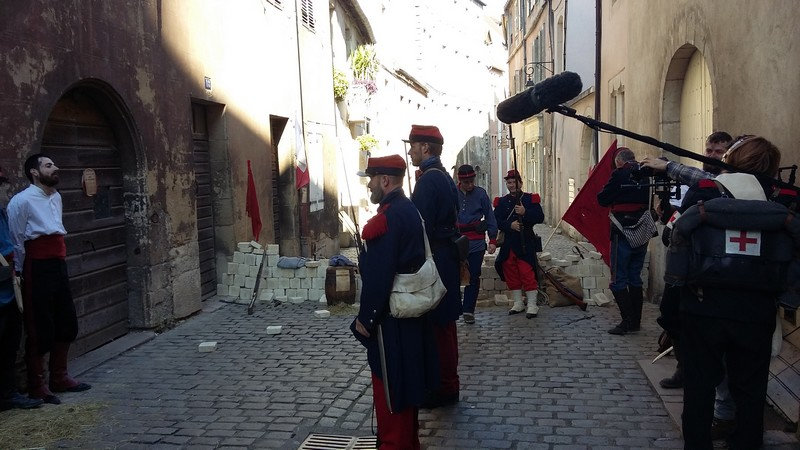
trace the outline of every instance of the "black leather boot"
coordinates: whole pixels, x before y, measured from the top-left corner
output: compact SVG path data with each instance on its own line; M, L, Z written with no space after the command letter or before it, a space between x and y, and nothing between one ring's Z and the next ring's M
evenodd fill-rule
M676 338L671 338L673 346L673 353L677 362L677 365L674 374L670 377L660 380L659 385L665 389L678 389L683 387L683 380L681 350L679 340Z
M612 293L618 306L622 320L618 325L608 331L608 333L616 335L623 335L628 331L627 328L629 321L628 315L629 313L629 307L628 290L612 290Z
M629 289L628 305L629 311L629 318L628 331L639 331L640 327L643 303L643 291L642 287L631 287Z

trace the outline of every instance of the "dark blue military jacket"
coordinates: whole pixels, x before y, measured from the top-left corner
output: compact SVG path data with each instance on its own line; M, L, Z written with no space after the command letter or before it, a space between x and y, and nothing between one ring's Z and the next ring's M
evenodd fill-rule
M423 172L416 184L411 199L423 218L438 272L448 292L431 315L436 325L442 325L457 320L461 313L460 264L457 250L451 239L459 235L456 227L458 208L458 191L452 178L447 174L438 157L431 157L423 162L420 168Z
M544 214L540 204L540 198L538 194L522 193L521 204L526 208L523 218L513 212L518 198L510 193L500 199L495 209L494 213L499 229L505 234L504 241L495 263L495 267L501 279L505 281L502 266L503 262L508 259L511 249L521 259L527 262L535 269L536 263L536 252L534 240L533 225L544 222ZM517 220L521 221L524 233L513 230L510 225ZM523 238L524 240L524 251L523 248Z
M439 367L431 319L426 315L420 318L396 319L389 315L389 296L396 273L413 273L424 263L425 257L422 224L417 210L400 188L385 196L380 205L378 214L365 224L362 236L366 244L366 251L359 256L359 268L362 279L362 288L358 318L369 331L370 337L366 338L355 330L355 320L351 326L354 336L366 347L369 365L372 373L383 379L377 341L378 323L382 327L387 367L388 381L393 410L397 412L408 406L421 405L426 391L435 391L439 383Z
M624 204L631 205L640 205L641 209L634 212L612 212L621 225L625 226L634 225L641 217L643 213L648 211L650 189L647 185L651 182L649 177L644 177L640 180L641 187L630 178L633 171L638 165L634 160L613 171L609 180L603 188L597 195L597 199L599 204L604 207L611 207ZM611 229L612 235L617 229L612 223Z

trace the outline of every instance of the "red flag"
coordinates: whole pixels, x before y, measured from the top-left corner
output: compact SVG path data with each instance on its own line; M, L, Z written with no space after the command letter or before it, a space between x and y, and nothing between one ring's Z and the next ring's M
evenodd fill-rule
M590 173L585 184L562 217L564 221L570 224L588 240L601 254L606 264L610 266L610 222L608 218L609 208L600 206L597 201L597 195L607 183L614 168L614 159L618 143L615 139L600 161Z
M255 184L250 160L247 161L248 179L248 184L246 198L246 213L251 219L252 231L255 241L258 241L262 225Z

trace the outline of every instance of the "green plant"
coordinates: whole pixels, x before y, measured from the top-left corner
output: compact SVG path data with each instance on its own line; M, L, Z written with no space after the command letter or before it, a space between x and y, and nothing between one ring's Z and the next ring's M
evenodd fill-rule
M359 150L366 152L371 150L377 146L378 142L376 138L369 134L365 134L357 137L356 140L359 144Z
M351 67L353 71L353 75L355 79L362 79L373 80L379 68L379 62L376 55L375 50L373 45L369 44L367 45L360 45L352 52L349 58Z
M333 79L333 86L334 96L337 101L343 100L345 97L349 87L349 83L346 74L340 70L334 68Z

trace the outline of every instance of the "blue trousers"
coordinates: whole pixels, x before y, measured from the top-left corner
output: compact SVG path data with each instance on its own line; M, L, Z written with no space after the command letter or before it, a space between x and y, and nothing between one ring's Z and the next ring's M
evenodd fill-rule
M464 289L462 313L474 313L478 294L480 287L481 268L485 252L485 248L484 250L469 253L467 261L469 265L470 279L469 284Z
M647 250L647 244L634 248L632 248L625 237L617 232L612 232L611 249L611 259L612 279L609 287L613 291L625 290L629 287L642 287L641 271L642 271Z

